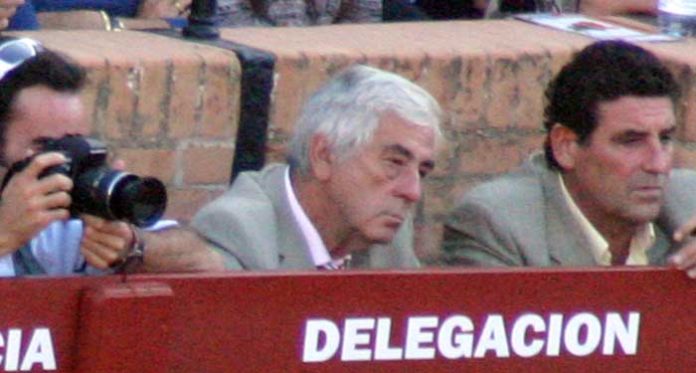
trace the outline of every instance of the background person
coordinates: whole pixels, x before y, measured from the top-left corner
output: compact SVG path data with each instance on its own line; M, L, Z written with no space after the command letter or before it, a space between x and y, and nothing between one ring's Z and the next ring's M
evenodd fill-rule
M218 26L225 27L263 26L305 26L322 25L338 23L368 23L381 22L383 9L382 0L218 0L217 5Z
M4 1L10 3L22 3L23 5L17 9L17 14L11 18L10 29L15 30L34 30L42 28L36 13L61 12L84 10L103 11L104 16L112 18L120 17L131 18L167 19L174 21L181 18L186 12L192 0L63 0L0 0L0 4Z

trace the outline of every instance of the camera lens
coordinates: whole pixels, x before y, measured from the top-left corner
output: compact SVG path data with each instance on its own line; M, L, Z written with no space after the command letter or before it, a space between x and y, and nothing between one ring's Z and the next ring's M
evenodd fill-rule
M141 227L148 226L154 223L163 215L167 201L166 188L158 179L149 177L143 178L127 173L106 168L95 168L82 173L75 181L75 186L73 190L73 205L76 210L114 220L124 220Z
M116 217L123 220L127 220L138 226L147 226L156 222L162 215L165 209L167 200L165 187L159 180L151 177L141 178L129 173L114 189L110 203L110 208Z

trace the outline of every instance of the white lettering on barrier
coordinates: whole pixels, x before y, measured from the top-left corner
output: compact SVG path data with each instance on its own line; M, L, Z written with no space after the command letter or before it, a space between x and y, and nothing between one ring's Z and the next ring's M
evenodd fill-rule
M603 355L613 355L615 348L615 341L618 341L626 355L635 355L637 352L639 328L640 324L640 313L633 312L628 314L628 323L624 323L619 314L613 313L608 314L603 337L604 343L602 351Z
M344 325L344 335L341 356L343 361L371 361L372 351L369 346L370 340L370 336L369 331L374 329L375 320L370 318L358 318L354 319L346 319Z
M566 325L564 335L564 343L566 348L572 355L579 356L587 356L595 351L600 342L602 325L600 321L595 315L588 313L582 313L572 316ZM585 327L585 340L581 342L581 329Z
M514 323L511 334L511 346L514 353L521 357L532 357L538 355L543 348L544 342L542 338L538 338L528 337L530 328L536 334L546 331L546 327L544 319L540 316L535 314L526 314L522 316Z
M340 342L340 333L336 324L329 320L321 319L315 320L308 320L305 329L305 336L303 357L303 361L308 362L321 362L326 361L332 358L338 349ZM323 335L324 345L320 347L320 341Z
M375 360L401 360L403 356L403 349L398 347L390 347L391 327L391 319L383 317L377 319L377 330L375 352Z
M435 349L433 345L435 337L434 333L438 323L438 318L435 316L431 316L427 317L412 317L408 319L407 334L410 337L406 339L406 347L405 358L410 360L427 359L433 359L435 355Z
M7 330L6 338L0 332L0 368L7 372L22 371L31 371L36 368L46 371L56 370L56 362L51 334L49 328L37 328L33 330L29 343L23 356L21 356L22 337L23 329L11 328Z
M392 344L392 321L389 317L372 318L345 318L342 331L335 321L324 319L310 319L306 321L303 345L302 361L308 363L325 362L335 357L340 350L340 361L403 360L431 360L440 357L447 359L476 358L506 358L512 355L527 358L538 356L560 356L561 352L581 357L597 353L608 355L618 354L617 344L625 355L637 355L640 326L640 312L629 312L625 319L617 312L606 313L603 317L587 312L567 316L559 313L550 313L546 319L539 314L525 313L508 324L502 314L492 314L485 317L479 329L467 315L453 315L442 320L436 315L414 316L406 319L402 347Z
M547 347L546 352L547 356L559 356L560 352L562 330L563 316L562 314L554 314L552 313L549 318L549 331L547 337Z
M503 316L499 315L490 315L485 323L478 342L474 355L475 358L483 358L488 350L494 351L497 357L509 357L509 351Z
M447 359L456 359L464 357L470 358L472 354L473 344L473 337L472 333L474 329L474 325L470 318L460 315L456 315L448 318L441 325L438 335L438 345L440 349L440 353Z

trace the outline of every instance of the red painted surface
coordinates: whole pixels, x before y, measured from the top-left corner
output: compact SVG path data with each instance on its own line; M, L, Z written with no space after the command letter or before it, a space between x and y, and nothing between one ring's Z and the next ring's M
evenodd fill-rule
M132 276L123 284L120 277L55 279L9 279L0 281L0 296L5 300L0 310L0 331L7 342L8 328L20 328L28 335L33 328L46 327L50 329L59 372L333 372L348 371L369 372L438 371L526 372L653 371L686 372L696 366L696 355L691 347L696 345L696 281L690 280L681 272L663 269L625 268L598 270L452 270L412 272L387 272L249 273L205 275ZM456 314L468 316L476 327L472 335L476 342L486 319L498 314L504 319L508 337L514 321L524 314L535 314L547 319L550 314L561 314L568 319L583 312L598 315L614 312L625 318L631 312L640 313L640 329L636 354L626 356L619 347L613 356L603 356L600 348L586 356L574 356L562 348L558 356L519 357L512 351L509 357L497 357L495 351L488 351L483 358L446 359L437 351L432 359L385 361L341 361L341 348L328 362L302 363L305 327L308 319L327 319L343 328L346 318L388 318L392 321L390 347L404 347L407 321L415 316L435 316L442 320ZM356 346L362 350L372 350L376 331L361 332L370 342ZM529 332L526 340L543 337L544 333ZM23 339L23 351L27 349L28 340ZM425 342L424 347L436 345Z

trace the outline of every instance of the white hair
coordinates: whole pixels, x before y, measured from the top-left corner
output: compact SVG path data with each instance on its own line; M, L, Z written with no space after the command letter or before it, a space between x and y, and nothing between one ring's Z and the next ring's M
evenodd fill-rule
M295 126L289 149L288 162L294 168L305 174L310 170L309 152L311 140L314 135L321 133L327 137L333 153L340 158L344 158L356 149L370 141L379 124L380 118L387 113L393 114L415 125L432 128L437 138L441 137L440 124L442 120L442 112L436 100L424 89L404 78L392 73L361 65L354 65L335 76L314 93L304 106Z

